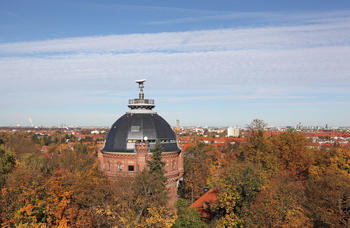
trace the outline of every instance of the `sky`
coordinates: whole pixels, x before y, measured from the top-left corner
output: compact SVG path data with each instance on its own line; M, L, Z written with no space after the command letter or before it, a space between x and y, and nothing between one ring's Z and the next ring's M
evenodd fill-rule
M31 120L35 126L109 126L128 110L127 99L137 97L138 89L135 80L145 78L145 97L155 99L156 105L155 111L163 117L173 126L178 119L182 126L245 126L256 118L264 120L270 126L294 126L300 122L304 125L350 126L350 1L306 0L279 0L181 1L157 1L58 0L29 1L9 0L0 0L0 126L31 125Z

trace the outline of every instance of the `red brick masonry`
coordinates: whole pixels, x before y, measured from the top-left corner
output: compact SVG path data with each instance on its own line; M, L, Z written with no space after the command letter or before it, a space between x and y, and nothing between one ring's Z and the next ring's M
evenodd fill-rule
M125 176L134 176L138 172L142 171L146 166L146 161L152 157L152 153L149 152L149 142L135 142L136 153L110 152L104 152L100 151L98 152L99 168L102 171L111 178L122 175ZM167 185L170 199L169 202L170 205L176 201L177 197L177 189L179 181L182 176L184 171L183 166L183 151L176 151L172 152L162 152L162 159L165 164L165 168L166 174L164 175L168 178Z

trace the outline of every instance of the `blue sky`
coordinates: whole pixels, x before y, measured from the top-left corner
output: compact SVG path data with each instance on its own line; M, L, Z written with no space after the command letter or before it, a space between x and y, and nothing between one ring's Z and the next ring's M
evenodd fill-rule
M92 125L109 126L121 115L127 111L127 99L138 95L134 79L147 78L145 96L156 100L156 111L174 125L177 118L184 125L220 126L237 125L244 126L255 118L263 119L271 125L294 125L299 122L306 125L350 126L350 1L342 1L158 1L31 1L1 0L0 5L0 81L1 95L0 125L29 125L29 117L37 125Z

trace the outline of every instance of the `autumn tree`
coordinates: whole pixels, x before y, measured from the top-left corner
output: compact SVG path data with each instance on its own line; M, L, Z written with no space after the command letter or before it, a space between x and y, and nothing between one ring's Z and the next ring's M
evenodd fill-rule
M251 132L264 131L267 126L267 125L263 120L257 119L255 119L248 125L248 129L249 128Z
M297 175L307 175L308 169L313 163L313 151L308 148L308 141L306 137L297 132L293 130L288 131L283 133L273 138L273 143L275 146L279 162L280 169L289 171Z
M335 169L330 168L330 169L313 170L307 182L307 187L306 192L308 200L306 207L309 209L310 217L314 219L315 223L324 226L333 226L337 227L341 226L345 227L349 227L350 209L350 179L349 175Z
M295 176L291 175L286 172L281 172L275 176L262 187L262 191L258 193L255 199L250 207L248 223L252 226L256 226L260 227L264 226L271 227L312 227L312 220L308 217L304 206L306 202L305 187L302 181L295 179Z
M211 206L216 225L222 227L229 227L247 224L246 222L251 202L255 201L256 194L260 191L263 179L263 173L252 163L244 163L237 161L229 164L220 172L219 176L211 177L211 187L219 189L218 197L214 205Z
M78 154L68 148L60 154L56 153L50 158L38 153L26 153L22 154L17 166L10 174L6 183L1 193L1 219L3 223L11 226L15 225L34 226L70 226L79 224L83 227L90 227L94 224L99 224L97 220L99 216L97 209L102 207L108 196L108 188L109 184L107 178L97 169L97 161L93 158L94 154Z
M6 146L12 149L15 153L18 158L27 153L34 153L39 151L38 147L36 146L32 140L30 135L28 135L20 133L15 133L17 134L9 135L7 137L6 142Z
M251 162L255 164L258 168L262 169L265 173L266 178L267 178L274 174L277 169L277 155L275 147L270 136L267 136L265 130L266 124L262 121L257 119L252 121L252 122L249 126L250 130L250 134L249 141L241 145L239 149L239 154L238 158L242 161L246 160Z
M306 182L306 190L308 215L313 219L316 225L323 226L348 227L350 224L350 177L349 170L350 152L348 148L344 149L339 148L335 148L328 153L318 156L314 165L310 167L308 178Z
M31 224L37 224L46 223L46 214L44 209L46 205L45 176L37 169L27 168L24 163L20 163L8 176L6 184L2 189L1 195L2 197L1 207L2 213L1 218L3 223L8 225Z
M206 185L207 187L207 179L209 175L211 166L213 162L215 156L210 156L216 154L212 151L215 150L212 146L204 144L203 142L198 142L196 146L189 147L184 158L184 183L181 190L182 194L182 197L192 202L197 199L203 194L203 190Z
M98 170L97 160L93 151L75 150L64 148L59 152L57 147L52 150L49 157L36 153L27 153L22 155L19 164L9 176L9 180L1 192L1 222L10 226L16 226L83 227L169 227L175 223L176 216L167 206L166 178L164 176L164 164L161 160L162 149L158 143L153 153L152 159L148 163L148 168L134 178L126 178L110 179ZM20 188L18 182L22 183Z

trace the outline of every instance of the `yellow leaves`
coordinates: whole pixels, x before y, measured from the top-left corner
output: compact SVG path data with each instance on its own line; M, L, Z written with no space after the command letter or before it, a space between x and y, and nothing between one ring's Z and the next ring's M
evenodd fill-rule
M225 209L226 213L232 213L236 205L236 202L240 199L240 195L233 189L227 186L223 186L222 191L220 192L216 201L216 205L220 208L221 208Z
M169 228L174 224L175 224L176 219L176 215L170 212L169 211L169 210L164 207L153 207L147 209L149 215L145 220L144 224L140 224L141 226L139 227L164 227Z
M224 167L229 164L227 162L225 159L225 154L217 151L216 149L216 159L210 164L209 171L209 175L207 181L208 186L212 187L217 186L222 184L222 180L221 175L224 171Z
M232 213L227 214L223 217L218 220L216 226L218 228L228 228L235 227L243 222L239 217L232 212Z
M330 158L330 162L331 162L330 166L332 166L332 167L347 171L350 171L350 149L348 148L337 148L335 151L334 155Z
M121 224L125 227L133 227L137 226L134 224L138 222L134 220L138 219L134 211L129 208L130 209L127 209L123 212L122 213L120 217L119 215L119 223Z
M310 219L305 215L304 210L301 206L295 206L292 210L288 210L286 214L286 221L290 221L286 224L282 225L282 227L312 227L312 225Z
M309 169L309 175L315 177L317 177L320 176L324 171L326 169L318 166L311 166Z
M215 202L214 207L220 210L223 210L224 214L216 223L216 227L221 228L230 227L234 227L240 224L242 224L243 220L237 215L236 215L235 211L237 203L240 199L240 196L233 186L230 186L226 184L226 185L221 186L221 190Z
M115 216L115 220L119 226L125 227L129 228L146 228L155 227L164 228L162 227L170 228L175 222L177 218L176 214L175 214L166 207L158 206L160 207L154 207L148 208L143 211L145 213L140 213L135 211L130 208L120 213L116 213L115 211L107 212Z
M106 214L110 216L114 214L113 213L110 207L111 206L107 206L106 210Z
M210 167L209 172L209 176L207 180L207 182L208 186L212 187L215 186L220 185L220 180L221 182L220 175L221 171L220 168L220 164L214 164Z
M312 165L314 161L313 152L308 147L308 141L306 137L297 132L293 131L287 131L273 138L273 142L276 148L279 160L279 165L281 169L285 169L298 175L300 175L306 171Z
M65 171L61 170L58 170L55 175L49 179L47 193L50 196L47 198L48 204L48 212L53 224L59 224L60 227L65 227L67 223L67 219L64 217L64 213L67 208L69 207L71 200L71 199L73 192L67 189L63 186L63 179L65 175Z

